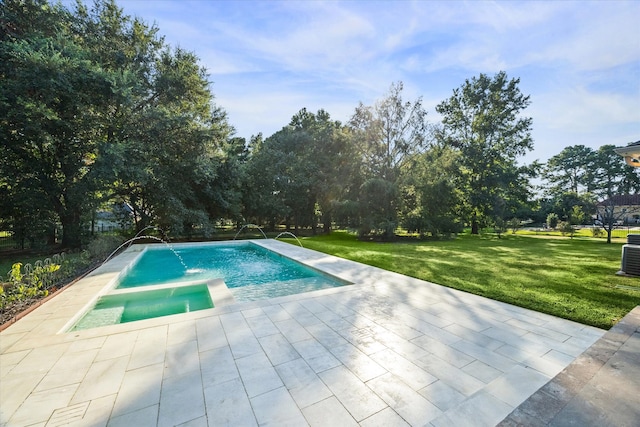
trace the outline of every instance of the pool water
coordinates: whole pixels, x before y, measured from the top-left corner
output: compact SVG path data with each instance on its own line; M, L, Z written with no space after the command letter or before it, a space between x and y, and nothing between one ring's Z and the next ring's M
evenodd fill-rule
M343 286L348 283L331 277L252 243L240 243L236 244L214 244L173 248L176 253L166 247L150 248L146 250L132 267L120 280L117 286L118 289L148 286L179 281L206 280L217 278L222 278L237 301L250 301L305 292L339 286Z
M172 249L160 246L148 246L133 264L126 268L113 289L109 293L98 298L97 303L91 308L71 327L73 331L213 308L218 297L223 305L229 291L234 297L230 299L240 302L252 301L347 285L351 283L330 276L250 242L229 244L177 245ZM225 290L221 293L215 290L219 285Z
M115 294L102 296L91 310L77 322L71 330L76 331L101 326L118 324L175 314L185 313L214 307L206 284L195 285L127 293Z

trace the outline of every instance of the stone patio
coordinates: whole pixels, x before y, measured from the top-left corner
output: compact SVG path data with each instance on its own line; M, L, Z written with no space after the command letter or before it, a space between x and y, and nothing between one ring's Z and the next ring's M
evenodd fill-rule
M258 240L253 242L353 283L348 286L249 303L235 303L206 310L69 333L65 332L75 319L139 253L137 244L0 333L0 426L217 426L222 425L401 426L495 426L601 337L605 331L272 240Z

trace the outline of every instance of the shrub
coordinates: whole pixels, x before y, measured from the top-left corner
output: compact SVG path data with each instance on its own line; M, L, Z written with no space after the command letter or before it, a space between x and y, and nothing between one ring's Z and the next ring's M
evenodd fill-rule
M516 234L517 230L519 229L521 225L521 221L517 218L512 218L512 219L508 221L508 228L511 229L512 233L512 234Z
M497 217L494 222L494 230L498 237L499 238L501 238L501 236L507 229L507 222L502 218L501 217Z
M591 230L592 236L598 238L602 237L604 235L604 231L602 228L596 227L592 227Z
M555 229L558 225L559 220L557 214L553 213L549 213L551 214L548 214L546 222L548 227L552 229Z
M124 238L114 235L100 235L93 239L87 246L86 250L88 254L89 259L94 260L105 258L121 245L124 241Z
M61 267L57 264L38 265L34 268L25 265L24 268L22 263L14 263L11 270L8 275L8 282L0 286L0 311L4 311L5 309L13 304L26 300L43 297L49 295L45 285L53 273Z
M576 230L570 222L563 222L565 221L558 223L558 228L563 236L569 235L572 239L574 235Z

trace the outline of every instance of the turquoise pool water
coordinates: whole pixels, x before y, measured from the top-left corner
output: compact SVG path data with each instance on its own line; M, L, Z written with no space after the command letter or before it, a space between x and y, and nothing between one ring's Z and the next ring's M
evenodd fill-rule
M251 301L346 285L351 283L340 280L254 244L244 242L231 244L176 245L173 250L158 245L147 248L118 280L115 288L109 294L101 296L93 307L86 312L69 331L74 331L212 308L216 305L215 283L226 286L236 301ZM211 279L223 279L224 284Z
M148 286L179 281L205 280L217 278L222 278L237 301L251 301L346 285L348 283L324 274L252 243L237 243L235 244L212 244L193 246L177 246L173 248L180 257L166 247L151 247L141 255L139 259L118 283L118 289ZM187 268L182 264L181 257Z
M80 319L71 330L75 331L102 326L111 325L158 317L175 314L185 313L214 307L206 284L135 292L120 294L106 295L99 298L95 306Z

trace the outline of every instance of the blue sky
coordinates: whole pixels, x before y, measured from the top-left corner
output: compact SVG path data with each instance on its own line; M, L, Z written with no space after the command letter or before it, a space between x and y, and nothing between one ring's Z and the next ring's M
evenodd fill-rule
M119 0L125 12L157 25L169 44L195 52L209 71L217 104L226 110L238 136L247 138L261 131L265 137L285 126L296 112L304 107L313 112L323 107L336 120L347 122L359 102L370 105L385 94L392 82L403 81L406 100L422 97L430 122L439 122L435 107L468 79L481 73L492 75L503 69L511 77L521 78L520 90L531 97L531 104L524 113L533 118L534 150L522 161L546 160L567 146L581 144L596 148L604 144L625 145L640 138L640 1L570 1L516 2L496 1L289 1L267 2L239 1Z

